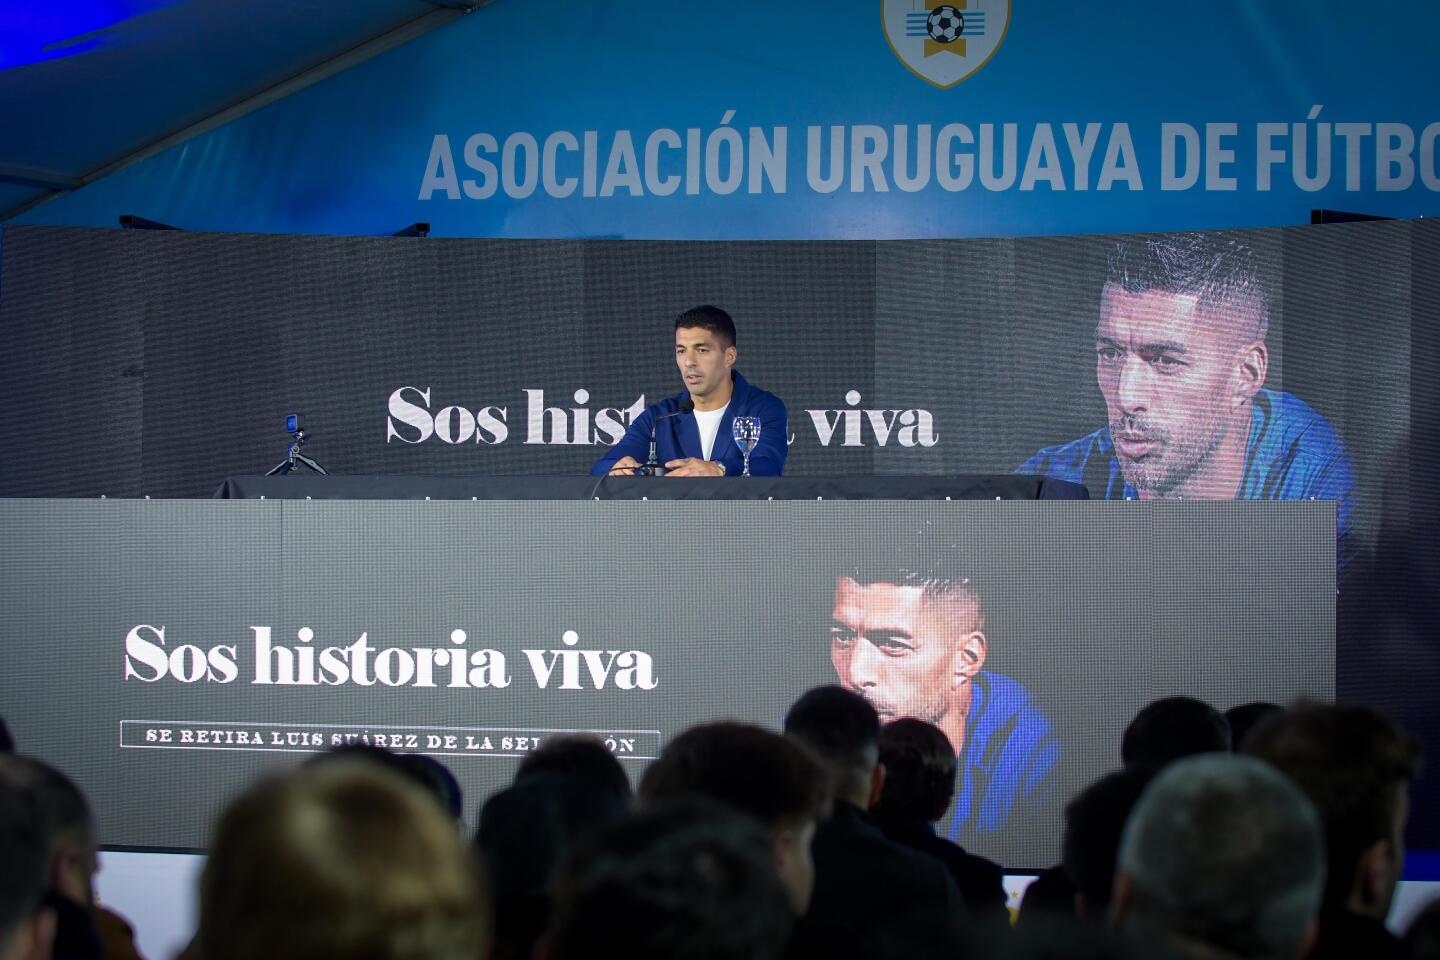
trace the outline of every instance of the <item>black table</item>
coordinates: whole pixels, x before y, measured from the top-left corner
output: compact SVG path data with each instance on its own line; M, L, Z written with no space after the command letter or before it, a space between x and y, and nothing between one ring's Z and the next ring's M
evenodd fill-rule
M327 476L300 474L287 476L240 476L227 478L212 496L219 499L265 499L502 500L776 499L781 500L842 499L951 500L1000 499L1089 499L1084 486L1047 478L1014 475L972 476L908 476L661 478L564 476L440 476L394 475Z

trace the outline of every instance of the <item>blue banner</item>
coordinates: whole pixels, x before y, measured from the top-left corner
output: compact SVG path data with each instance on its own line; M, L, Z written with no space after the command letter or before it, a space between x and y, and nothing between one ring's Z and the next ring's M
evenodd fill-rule
M1226 0L1184 6L1127 0L1098 4L998 0L736 1L718 12L651 0L570 5L503 0L243 118L30 211L12 222L111 226L122 211L192 229L375 235L421 220L448 236L716 239L913 238L1174 230L1302 223L1313 207L1406 217L1440 213L1440 106L1434 92L1433 39L1440 31L1440 5L1416 2L1364 7L1334 2Z

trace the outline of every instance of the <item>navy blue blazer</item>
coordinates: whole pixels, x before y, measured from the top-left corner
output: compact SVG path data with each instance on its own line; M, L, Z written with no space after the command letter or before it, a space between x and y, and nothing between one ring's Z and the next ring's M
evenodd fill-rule
M733 440L732 429L733 418L741 415L758 416L761 422L761 434L750 459L751 475L780 476L788 451L788 417L784 403L774 395L751 385L739 372L732 369L733 394L719 428L710 459L724 463L727 475L740 475L743 467L743 456ZM623 438L592 466L591 474L597 476L607 474L615 462L628 455L643 464L647 460L652 423L656 417L677 412L689 392L684 391L646 409L632 422ZM657 457L660 464L686 457L703 458L697 421L692 413L661 419L657 433Z

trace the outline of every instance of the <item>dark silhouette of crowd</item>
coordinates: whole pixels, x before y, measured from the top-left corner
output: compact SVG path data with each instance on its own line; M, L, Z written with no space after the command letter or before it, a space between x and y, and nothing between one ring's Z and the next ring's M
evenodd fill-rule
M674 737L640 775L638 789L605 742L584 736L554 736L525 756L511 785L484 800L473 842L464 837L461 786L435 758L361 746L334 750L253 786L233 801L215 826L198 891L198 922L187 960L592 960L737 960L955 958L1122 960L1440 960L1440 899L1419 914L1401 939L1385 926L1402 868L1410 782L1420 773L1420 744L1383 714L1357 705L1244 703L1223 714L1193 697L1167 697L1143 708L1123 734L1118 768L1100 776L1065 805L1061 862L1031 883L1017 912L1008 907L1001 866L936 834L955 792L956 753L941 729L915 718L883 723L867 699L837 685L811 689L792 705L779 732L739 722L702 723ZM96 825L86 798L70 779L41 760L16 754L0 726L0 960L139 957L127 923L95 903Z

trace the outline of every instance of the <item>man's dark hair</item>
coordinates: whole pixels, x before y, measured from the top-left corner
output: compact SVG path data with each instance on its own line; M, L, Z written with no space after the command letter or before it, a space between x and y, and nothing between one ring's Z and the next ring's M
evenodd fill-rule
M1109 774L1090 785L1066 806L1061 863L1078 891L1085 897L1088 919L1103 918L1111 899L1117 858L1122 836L1128 817L1155 773L1151 768L1125 770Z
M524 757L514 778L516 784L536 774L558 774L576 778L628 805L633 797L633 790L626 772L609 748L597 738L587 735L568 735L548 739Z
M1260 279L1260 262L1253 248L1233 234L1194 232L1143 237L1119 242L1109 253L1107 283L1132 295L1156 292L1196 296L1198 307L1235 325L1235 332L1248 340L1264 340L1268 330L1269 295Z
M94 819L90 806L81 790L69 777L38 759L19 755L0 755L0 788L18 791L28 796L33 804L49 858L53 859L65 846L92 851L96 843Z
M7 783L0 785L0 953L7 953L12 939L21 925L40 909L48 875L50 858L42 818L32 797L21 789Z
M733 320L726 311L711 305L702 305L687 310L676 317L674 327L677 331L684 328L702 328L714 334L723 347L736 345L736 330Z
M876 809L877 814L898 818L934 822L944 815L954 795L957 766L955 750L944 733L935 725L916 718L901 718L884 725L879 736L879 759L886 769L886 777Z
M824 685L813 689L801 696L791 708L784 720L784 731L810 748L830 770L832 775L851 774L859 770L868 770L877 759L880 723L876 710L864 697L837 685Z
M1416 739L1380 712L1365 706L1304 703L1269 718L1251 733L1245 752L1275 766L1295 781L1315 805L1324 825L1329 867L1326 889L1326 904L1340 907L1348 897L1354 880L1356 865L1365 849L1378 841L1392 838L1401 826L1396 821L1397 793L1420 773L1422 748Z
M650 809L604 832L569 865L561 882L549 937L549 956L555 960L577 960L594 957L622 957L633 960L778 960L786 951L795 918L773 861L772 841L755 820L717 803L692 798Z
M960 545L922 530L910 536L893 540L888 546L867 550L864 554L838 566L836 578L847 578L862 586L882 584L922 588L922 596L926 602L944 601L957 606L972 630L984 629L983 603L969 571L971 560Z
M1208 752L1228 752L1231 748L1230 729L1223 716L1211 706L1192 697L1177 696L1159 699L1142 708L1125 730L1121 746L1121 759L1125 768L1146 767L1158 769L1180 758Z
M638 794L646 804L689 796L705 796L753 816L769 829L783 829L822 819L829 804L829 783L823 766L799 743L753 725L722 721L693 727L672 740L644 773Z
M555 867L565 860L578 841L627 815L630 805L578 778L554 773L535 773L488 798L481 809L475 843L490 863L497 894L519 889L529 892L544 891L550 888Z
M1232 707L1224 712L1224 716L1230 727L1232 747L1237 753L1241 751L1250 732L1269 717L1283 712L1284 708L1277 704L1263 701L1256 701Z
M561 774L540 772L531 774L487 799L481 810L474 846L487 868L494 904L494 960L528 960L548 921L558 867L600 831L624 818L629 812L628 797L619 797L612 791L598 790L582 779Z
M460 820L463 814L463 791L453 773L435 758L420 754L401 753L381 747L360 743L353 743L336 747L312 757L307 763L311 765L341 760L360 759L376 763L400 775L426 791L453 819Z
M417 782L423 783L455 820L461 820L464 812L464 797L462 788L451 770L435 757L417 753L400 753L395 755L400 763L411 770Z

